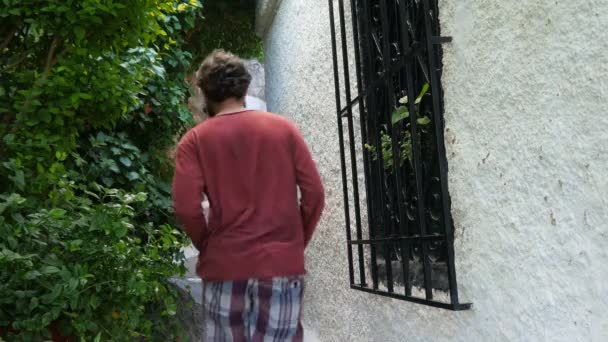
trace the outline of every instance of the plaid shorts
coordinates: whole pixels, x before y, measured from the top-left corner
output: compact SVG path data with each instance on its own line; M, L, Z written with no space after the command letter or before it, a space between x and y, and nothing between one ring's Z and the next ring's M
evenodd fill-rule
M281 342L286 341L301 342L303 338L303 331L300 321L303 291L303 275L294 277L280 277L264 280L253 279L242 281L209 282L203 281L203 303L205 310L205 333L207 342L239 342L243 341L260 342Z

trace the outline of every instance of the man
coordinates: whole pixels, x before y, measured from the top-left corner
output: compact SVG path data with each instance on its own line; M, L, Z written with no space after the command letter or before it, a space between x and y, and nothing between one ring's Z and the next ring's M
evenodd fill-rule
M202 64L197 74L197 82L205 98L209 119L187 132L178 145L173 190L173 198L176 215L199 252L197 272L203 280L203 301L206 313L206 332L208 341L302 341L303 332L300 322L304 268L304 250L310 241L320 217L324 203L324 192L316 166L298 129L286 119L274 114L246 109L244 100L251 78L242 60L224 51L214 51ZM205 218L201 206L204 195L209 201L209 217ZM297 201L300 188L301 200Z

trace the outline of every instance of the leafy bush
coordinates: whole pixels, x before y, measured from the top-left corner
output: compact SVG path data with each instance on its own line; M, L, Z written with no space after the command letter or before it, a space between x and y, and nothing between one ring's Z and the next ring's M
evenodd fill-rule
M135 218L143 218L143 222L151 221L159 224L172 223L172 206L169 180L154 173L150 169L151 165L155 164L151 159L149 150L143 151L132 142L127 134L123 132L107 134L99 131L96 135L89 137L89 141L81 143L84 151L82 158L75 160L80 173L88 179L93 179L108 187L117 187L134 193L143 192L147 194L147 199L144 204L147 209Z
M180 233L168 225L155 227L151 224L135 226L131 222L136 214L133 204L144 202L146 198L144 192L132 195L118 190L109 190L98 187L98 194L85 189L87 195L75 197L59 208L37 210L21 218L21 207L28 201L17 194L2 196L0 224L0 234L5 237L0 254L0 268L12 271L0 273L0 305L11 310L0 314L0 325L12 324L12 328L24 332L18 337L25 341L37 340L52 322L58 321L65 335L86 336L117 340L128 340L141 336L151 336L153 326L148 316L150 305L160 305L160 315L173 316L176 310L174 295L164 280L180 271L180 266L167 261L172 261L180 241ZM14 216L9 225L4 215Z
M193 66L197 66L202 59L213 50L220 48L227 50L244 58L252 58L263 59L262 40L255 34L255 11L256 1L248 0L215 0L211 1L204 1L203 6L203 17L199 18L196 27L187 38L188 44L191 50L195 52Z
M167 283L167 279L184 271L181 247L186 238L176 227L172 214L170 192L172 162L169 152L177 138L194 123L185 104L191 90L185 81L195 62L213 48L228 48L246 57L261 56L260 40L253 35L252 4L235 10L223 21L225 6L245 5L239 0L224 0L203 5L198 0L0 0L0 191L0 337L18 341L38 341L50 336L47 327L57 325L64 334L91 340L131 341L137 339L168 341L180 336L178 324L174 318L176 294Z
M48 326L56 322L64 334L88 339L130 341L137 337L167 341L179 335L177 322L170 318L176 312L175 293L167 283L168 278L183 272L183 257L179 249L186 238L176 230L171 211L170 191L171 161L167 153L177 137L193 123L184 103L189 91L185 79L192 56L184 50L185 38L193 28L201 8L199 1L143 0L118 1L2 0L0 38L0 132L2 136L0 174L0 333L10 331L12 340L33 341L48 336Z

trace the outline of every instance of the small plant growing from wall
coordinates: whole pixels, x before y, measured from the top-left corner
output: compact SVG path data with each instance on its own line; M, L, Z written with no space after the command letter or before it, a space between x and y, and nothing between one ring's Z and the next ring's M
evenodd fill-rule
M385 125L382 130L380 138L381 142L380 150L381 150L384 168L389 173L394 173L393 142L388 127ZM405 130L402 134L402 138L398 141L400 154L399 158L400 168L406 160L412 162L412 142L410 130ZM399 105L391 115L391 123L394 127L410 117L408 106L409 100L407 96L399 99ZM429 85L427 82L423 87L419 94L415 100L414 105L418 107L416 112L420 113L420 105L424 96L428 93ZM426 125L427 127L431 122L430 118L425 115L417 119L417 123L424 133ZM378 154L376 146L365 143L366 150L370 152L374 161L378 160Z

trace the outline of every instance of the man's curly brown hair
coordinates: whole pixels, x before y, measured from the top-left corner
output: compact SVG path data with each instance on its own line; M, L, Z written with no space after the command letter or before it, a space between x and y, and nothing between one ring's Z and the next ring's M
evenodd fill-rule
M207 101L218 103L230 98L243 98L246 94L252 78L245 65L242 59L234 55L223 50L215 50L204 60L197 73L197 84L201 89Z

